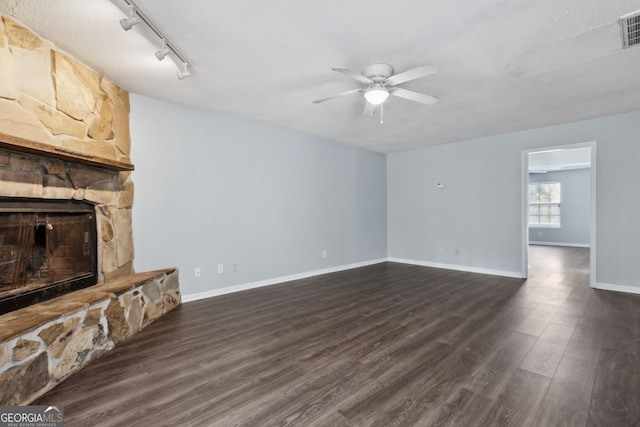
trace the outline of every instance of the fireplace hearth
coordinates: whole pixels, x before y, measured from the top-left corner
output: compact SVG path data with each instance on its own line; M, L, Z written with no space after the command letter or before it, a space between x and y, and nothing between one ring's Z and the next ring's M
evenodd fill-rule
M0 198L0 315L98 283L97 268L96 222L94 207L92 203L77 201L43 200Z

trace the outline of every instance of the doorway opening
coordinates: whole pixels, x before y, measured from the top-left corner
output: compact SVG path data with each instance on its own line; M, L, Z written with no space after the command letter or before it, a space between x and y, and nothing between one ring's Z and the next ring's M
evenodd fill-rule
M529 278L532 269L542 264L536 262L536 257L541 253L551 254L558 253L559 258L563 252L578 252L588 256L589 285L593 287L595 283L595 199L596 181L595 177L596 142L548 147L522 151L522 278Z

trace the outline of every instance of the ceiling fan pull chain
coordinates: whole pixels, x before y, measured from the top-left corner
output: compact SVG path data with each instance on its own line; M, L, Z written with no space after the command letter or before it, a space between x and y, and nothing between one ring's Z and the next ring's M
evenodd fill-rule
M384 104L380 104L380 124L383 124L383 114Z

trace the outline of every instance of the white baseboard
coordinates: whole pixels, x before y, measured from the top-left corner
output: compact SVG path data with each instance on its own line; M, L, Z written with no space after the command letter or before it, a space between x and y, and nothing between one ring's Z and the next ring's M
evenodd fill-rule
M640 287L636 287L630 286L620 285L601 283L596 283L592 288L598 289L612 291L628 293L635 294L640 294Z
M325 274L347 270L371 265L381 263L388 260L385 258L373 260L317 270L286 276L248 283L221 288L214 289L207 291L194 294L182 295L182 302L184 303L236 292L277 284L290 281L302 279Z
M517 278L522 278L521 272L497 270L460 265L439 263L424 261L389 257L386 261L408 264L452 270L475 273L508 277Z
M535 245L556 246L577 247L590 248L590 244L572 243L549 242L539 241L529 241L530 246L531 245Z
M212 297L286 282L296 280L352 269L368 266L388 261L392 262L467 272L507 277L516 278L522 278L520 272L489 269L458 265L389 257L323 269L270 279L227 287L215 289L199 293L187 295L182 295L182 302L186 303ZM640 287L601 283L597 283L591 287L597 289L635 294L640 294Z

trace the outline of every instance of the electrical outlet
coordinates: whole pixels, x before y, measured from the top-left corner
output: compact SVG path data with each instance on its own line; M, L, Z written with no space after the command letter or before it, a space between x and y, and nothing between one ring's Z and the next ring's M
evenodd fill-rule
M218 274L220 274L224 273L224 264L218 264L217 269Z
M237 264L232 264L232 272L235 273L237 272Z
M456 248L455 251L455 255L460 255L460 249Z
M198 268L195 268L194 272L194 276L197 278L201 277L202 273L202 272L200 267L196 267Z
M323 250L322 252L322 256L323 258L327 258L327 250Z

